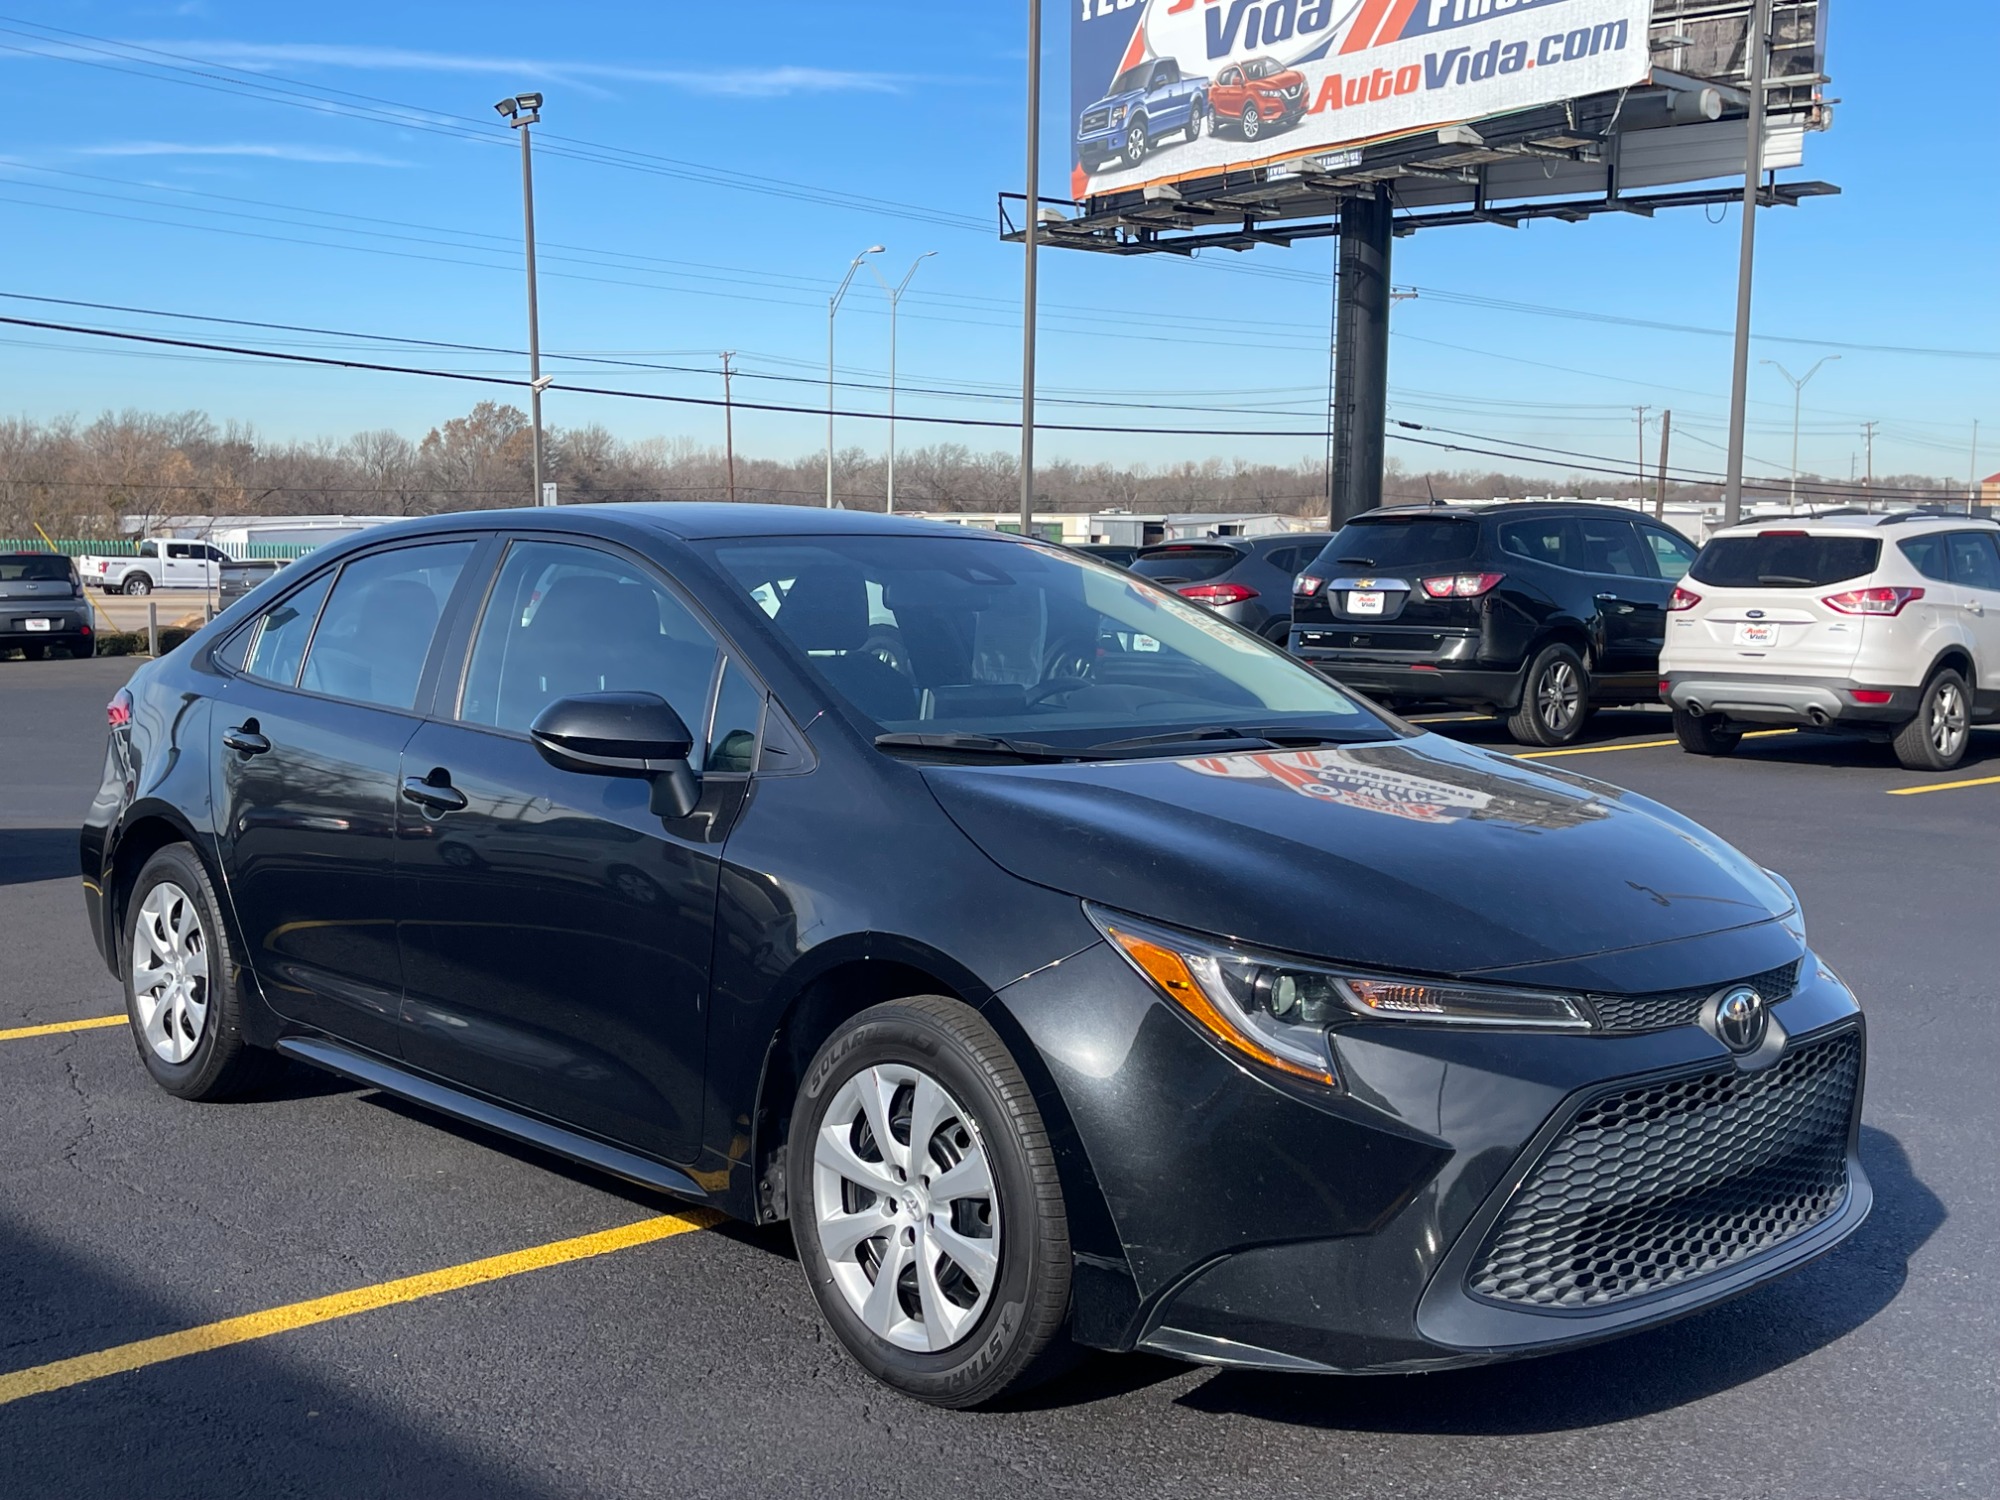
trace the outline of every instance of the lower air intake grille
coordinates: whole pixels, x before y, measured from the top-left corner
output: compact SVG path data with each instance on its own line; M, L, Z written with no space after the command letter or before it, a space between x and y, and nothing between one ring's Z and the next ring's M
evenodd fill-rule
M1708 999L1731 985L1725 984L1643 995L1591 995L1590 1002L1597 1015L1599 1031L1609 1033L1642 1033L1693 1024ZM1789 998L1796 990L1802 959L1741 981L1761 994L1767 1005L1775 1005Z
M1603 1095L1582 1108L1518 1188L1468 1278L1472 1293L1501 1303L1549 1309L1590 1309L1630 1301L1715 1273L1780 1245L1831 1217L1847 1198L1846 1153L1862 1063L1859 1033L1851 1030L1794 1050L1765 1071L1744 1074L1731 1063L1694 1075Z

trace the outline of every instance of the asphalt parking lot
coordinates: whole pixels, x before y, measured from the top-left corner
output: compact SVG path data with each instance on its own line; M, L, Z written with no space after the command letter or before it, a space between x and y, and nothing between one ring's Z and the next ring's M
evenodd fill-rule
M77 883L75 829L98 778L106 701L134 662L0 662L0 1493L29 1497L798 1495L1132 1495L1852 1497L1999 1495L2000 1211L1994 1194L2000 1036L1993 1009L2000 903L2000 731L1982 731L1959 771L1930 777L1898 770L1886 749L1783 734L1752 739L1723 762L1683 756L1657 712L1603 713L1586 745L1542 760L1667 802L1727 836L1800 889L1814 945L1863 998L1873 1028L1863 1153L1878 1192L1874 1216L1853 1242L1784 1283L1655 1333L1535 1362L1429 1376L1312 1381L1194 1369L1157 1359L1097 1357L1012 1408L966 1415L913 1405L872 1384L824 1333L784 1233L717 1227L660 1199L302 1070L258 1102L195 1107L155 1089L119 1026L120 994L90 949ZM1428 728L1507 749L1498 725L1441 714Z

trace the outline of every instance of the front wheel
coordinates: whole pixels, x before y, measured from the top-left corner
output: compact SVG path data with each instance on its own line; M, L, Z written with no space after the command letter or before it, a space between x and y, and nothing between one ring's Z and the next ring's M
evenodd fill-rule
M1254 141L1262 134L1263 126L1262 116L1254 103L1245 106L1240 121L1241 134L1246 141Z
M1897 760L1905 769L1940 771L1953 769L1962 761L1970 741L1969 696L1964 678L1956 670L1946 669L1936 674L1925 686L1916 717L1897 732L1892 743Z
M1147 154L1149 146L1146 123L1143 118L1133 122L1128 128L1125 154L1128 165L1136 167L1143 161Z
M151 579L143 573L134 573L125 579L120 588L121 593L128 596L144 596L151 594L153 586Z
M1063 1199L1047 1132L1026 1082L1000 1038L976 1012L954 999L921 996L874 1006L843 1025L817 1053L796 1099L787 1152L787 1193L800 1261L824 1317L855 1360L886 1385L917 1399L954 1409L982 1405L1055 1374L1065 1354L1072 1259Z
M1525 676L1520 705L1508 721L1509 734L1520 744L1561 747L1573 743L1580 735L1590 714L1588 674L1581 658L1573 648L1559 643L1547 646L1534 657Z
M1688 753L1706 756L1724 756L1734 752L1742 740L1742 731L1723 728L1724 721L1717 715L1698 715L1676 706L1672 712L1676 738L1681 748Z

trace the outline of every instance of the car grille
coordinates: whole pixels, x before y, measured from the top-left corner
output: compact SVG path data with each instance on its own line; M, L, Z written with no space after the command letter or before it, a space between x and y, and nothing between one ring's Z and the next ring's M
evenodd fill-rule
M1795 1049L1766 1071L1744 1074L1732 1063L1670 1081L1626 1087L1594 1099L1581 1109L1517 1189L1468 1278L1471 1291L1481 1298L1528 1308L1593 1309L1628 1302L1719 1272L1798 1236L1836 1214L1847 1196L1847 1144L1860 1081L1861 1040L1853 1029Z
M1097 110L1084 114L1081 121L1081 129L1085 132L1092 132L1106 129L1109 123L1109 110Z
M1734 985L1711 985L1644 995L1590 995L1600 1032L1633 1034L1670 1029L1694 1023L1709 998ZM1740 982L1757 991L1770 1006L1788 999L1797 988L1802 959L1748 978Z

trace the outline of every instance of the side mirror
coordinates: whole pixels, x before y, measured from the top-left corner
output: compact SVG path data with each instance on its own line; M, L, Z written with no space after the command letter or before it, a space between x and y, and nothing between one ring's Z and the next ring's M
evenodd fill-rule
M649 780L652 785L651 811L662 817L688 817L699 800L699 782L689 763L694 737L673 707L655 693L614 692L570 696L549 704L530 726L530 737L540 754L553 766L570 772Z

